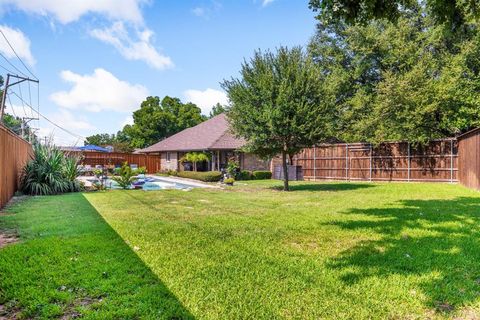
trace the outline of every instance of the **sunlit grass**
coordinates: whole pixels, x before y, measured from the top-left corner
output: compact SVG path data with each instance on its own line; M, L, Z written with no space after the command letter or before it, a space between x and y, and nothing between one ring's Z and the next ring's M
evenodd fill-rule
M480 250L478 234L480 230L480 194L455 185L437 184L298 183L289 194L277 190L281 183L267 181L238 185L227 190L207 190L150 192L123 192L90 194L86 196L105 219L133 247L139 248L137 253L194 316L203 319L252 318L364 318L447 317L480 310L478 295L480 291Z
M13 208L14 215L0 218L0 227L18 229L23 241L0 251L0 276L13 278L0 284L0 303L7 304L12 302L28 316L45 316L62 315L73 307L88 318L129 318L194 317L200 319L316 319L447 318L480 316L480 193L451 184L294 183L292 193L279 192L280 181L253 181L238 184L225 190L197 189L187 192L176 190L144 192L123 190L32 199ZM82 297L97 299L85 306L75 306ZM62 285L83 290L60 290Z

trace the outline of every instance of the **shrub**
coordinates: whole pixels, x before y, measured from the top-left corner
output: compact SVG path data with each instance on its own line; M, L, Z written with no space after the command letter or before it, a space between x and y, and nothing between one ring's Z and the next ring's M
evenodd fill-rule
M226 169L227 172L229 177L235 178L239 173L240 169L240 167L238 163L234 157L233 157L229 159L228 162Z
M225 178L223 182L228 185L233 185L235 181L235 179L233 178L227 178L226 180Z
M220 181L222 177L222 173L221 172L213 171L202 172L186 171L181 171L177 173L179 177L188 178L202 181L207 182L216 182Z
M81 191L82 187L80 183L76 180L79 174L77 167L79 162L79 158L66 155L59 149L51 145L42 145L38 144L34 146L34 154L33 159L28 162L23 169L20 188L23 193L31 195L48 195L71 192Z
M252 178L252 172L247 170L243 170L239 172L236 177L237 180L251 180Z
M269 171L253 171L252 174L252 178L255 180L271 179L272 175L273 174Z
M118 183L121 188L126 189L130 188L130 187L132 183L135 179L135 173L128 164L126 161L122 166L119 175L120 176L116 176L112 177L112 180Z

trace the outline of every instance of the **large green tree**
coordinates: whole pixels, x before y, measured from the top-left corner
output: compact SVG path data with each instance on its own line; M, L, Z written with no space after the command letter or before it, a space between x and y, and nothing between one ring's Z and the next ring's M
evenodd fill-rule
M364 25L350 25L340 22L320 22L315 36L309 46L310 51L325 78L327 89L334 96L339 138L346 141L367 141L378 142L386 140L407 140L421 144L431 139L454 135L480 124L480 76L480 37L477 24L470 24L466 30L453 32L445 26L437 25L432 17L427 14L424 7L418 5L414 9L401 11L400 15L395 23L384 19L372 21Z
M237 136L245 138L247 143L244 149L264 157L271 157L281 154L284 174L284 190L289 190L287 161L287 157L296 154L303 148L325 140L330 137L332 122L332 111L326 102L328 95L323 89L323 76L311 58L299 47L291 49L281 47L275 52L265 52L257 51L249 61L245 61L242 65L239 78L226 79L222 84L227 93L231 103L227 114L233 130Z
M480 6L478 0L424 0L420 1L416 0L309 0L309 7L319 13L318 18L324 21L344 21L350 24L361 23L365 23L377 19L387 19L391 21L395 21L402 15L405 10L415 10L419 3L424 4L427 12L436 24L444 24L451 29L456 29L463 28L466 24L479 18L480 14Z
M133 113L134 124L125 126L123 130L123 138L130 141L130 146L136 148L142 148L158 142L158 141L185 129L197 125L207 118L201 114L201 109L192 103L182 103L180 99L167 96L161 100L156 96L154 97L148 97L141 105L140 109Z
M134 150L130 145L130 141L124 138L123 131L120 131L116 134L111 134L105 133L97 134L86 137L84 144L87 145L95 145L104 147L107 146L112 146L115 152L130 152Z

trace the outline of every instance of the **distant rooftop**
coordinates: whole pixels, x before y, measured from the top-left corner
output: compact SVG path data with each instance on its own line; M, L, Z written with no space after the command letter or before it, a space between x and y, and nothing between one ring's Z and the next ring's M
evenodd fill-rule
M193 127L184 130L140 151L144 153L174 151L194 151L217 150L233 150L241 148L246 142L242 139L237 138L231 133L229 124L225 114L223 113L212 118Z

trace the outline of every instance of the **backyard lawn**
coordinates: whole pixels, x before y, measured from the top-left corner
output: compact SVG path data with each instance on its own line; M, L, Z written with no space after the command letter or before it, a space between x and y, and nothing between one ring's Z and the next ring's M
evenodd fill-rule
M480 193L451 184L353 183L293 183L292 192L286 193L278 190L282 183L277 181L252 181L224 190L207 189L155 191L115 191L31 198L10 207L0 218L0 229L17 230L21 242L0 249L0 314L30 318L71 317L126 319L196 318L201 319L302 319L441 318L480 318Z

